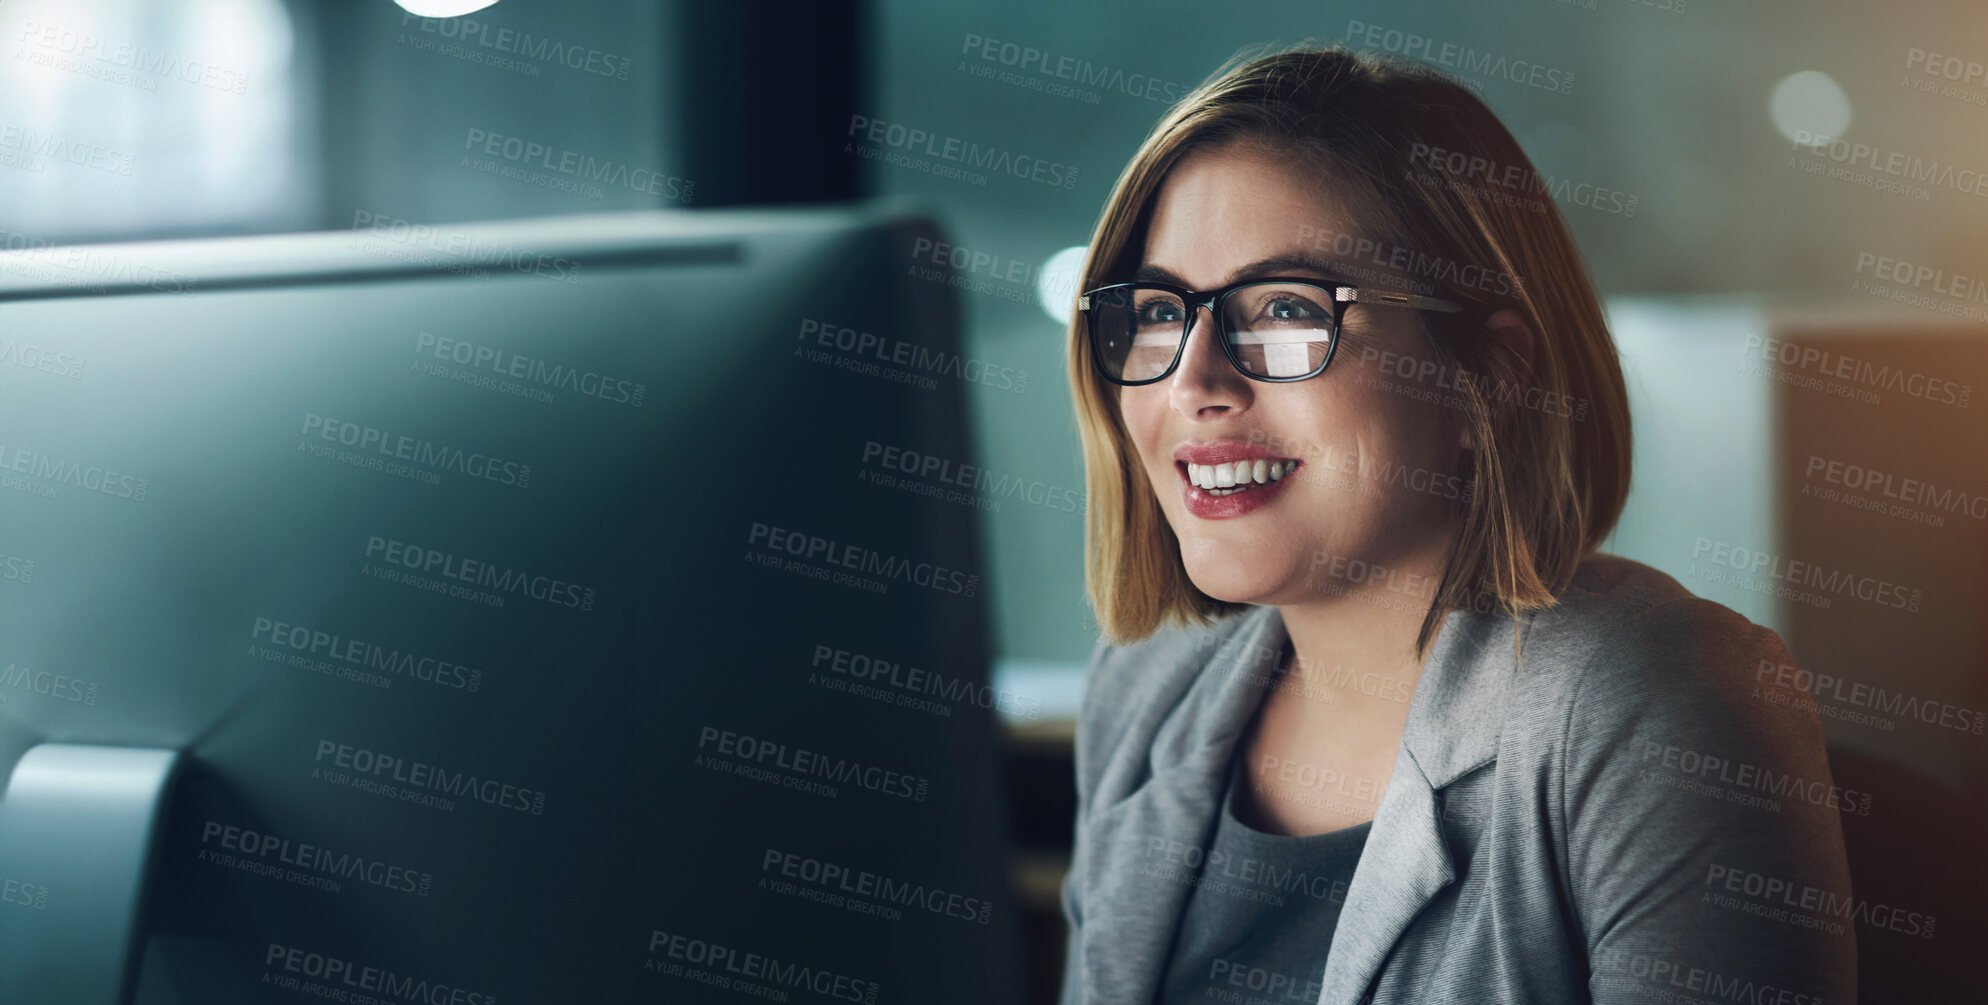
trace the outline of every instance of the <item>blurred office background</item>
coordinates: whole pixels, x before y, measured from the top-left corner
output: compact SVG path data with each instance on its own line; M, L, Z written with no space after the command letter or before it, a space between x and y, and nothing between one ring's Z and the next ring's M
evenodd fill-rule
M1428 56L1448 44L1557 70L1553 88L1463 72L1518 137L1544 175L1572 183L1558 202L1610 308L1636 398L1638 482L1613 547L1780 631L1802 665L1881 690L1886 706L1854 699L1824 719L1839 775L1890 797L1879 821L1847 821L1862 887L1962 920L1982 910L1951 892L1980 881L1977 822L1988 777L1982 735L1914 717L1912 709L1988 707L1984 515L1970 500L1988 493L1988 325L1988 181L1988 14L1965 0L1880 8L1847 0L1540 0L1495 4L1408 0L1190 2L727 3L504 0L463 22L416 19L385 0L9 0L0 10L0 235L9 249L136 239L351 228L358 217L438 223L647 208L690 208L908 195L930 204L955 245L913 265L957 270L967 357L1027 379L969 385L978 464L1041 488L983 509L998 680L1039 698L1040 714L1013 723L1012 795L1022 884L1034 895L1040 988L1054 982L1054 886L1068 826L1068 719L1095 634L1082 583L1082 474L1065 379L1059 254L1084 244L1120 168L1165 107L1246 45L1307 39ZM1843 597L1821 609L1732 583L1734 548L1801 560L1922 591L1911 612ZM1815 390L1767 346L1785 342L1972 388L1971 402L1940 401L1883 384ZM873 122L1051 163L1051 175L954 177L906 146L866 136ZM1963 504L1911 513L1817 501L1850 467L1933 484ZM1866 936L1867 967L1931 994L1942 987L1959 926L1933 944ZM626 167L605 184L557 168L567 154ZM561 55L520 51L502 31L555 42Z

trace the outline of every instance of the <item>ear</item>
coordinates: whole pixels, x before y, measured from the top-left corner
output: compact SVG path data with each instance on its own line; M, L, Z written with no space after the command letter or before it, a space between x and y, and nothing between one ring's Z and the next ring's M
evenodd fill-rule
M1532 371L1535 341L1533 332L1522 316L1515 310L1503 308L1490 315L1484 323L1486 331L1505 346L1513 354L1521 381L1529 381ZM1459 426L1459 446L1466 450L1475 449L1468 426Z

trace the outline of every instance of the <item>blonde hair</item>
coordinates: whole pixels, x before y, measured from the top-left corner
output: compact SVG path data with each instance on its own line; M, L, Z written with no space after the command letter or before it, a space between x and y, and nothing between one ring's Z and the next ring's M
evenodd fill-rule
M1433 292L1465 306L1458 315L1417 311L1436 364L1483 377L1460 388L1461 417L1474 443L1470 491L1415 645L1423 654L1448 610L1497 608L1512 614L1550 606L1619 517L1630 479L1630 415L1617 353L1580 254L1525 153L1485 103L1446 74L1409 61L1303 45L1265 55L1239 54L1165 113L1119 176L1091 239L1078 290L1126 280L1140 255L1154 197L1167 171L1189 151L1243 143L1350 186L1368 236L1470 274L1512 277L1494 292L1483 283L1446 283ZM1067 331L1069 372L1086 470L1086 587L1104 636L1115 644L1144 638L1165 624L1206 624L1251 606L1212 598L1195 587L1117 410L1117 391L1093 369L1085 315L1078 312ZM1499 307L1516 310L1535 334L1529 366L1485 330L1483 320ZM1496 388L1518 388L1563 407L1517 407Z

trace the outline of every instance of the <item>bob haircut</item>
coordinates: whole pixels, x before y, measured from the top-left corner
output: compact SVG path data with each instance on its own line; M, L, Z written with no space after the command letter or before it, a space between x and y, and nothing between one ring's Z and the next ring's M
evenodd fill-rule
M1303 44L1285 51L1244 50L1166 112L1117 179L1089 244L1078 291L1128 280L1140 262L1154 197L1169 169L1190 151L1241 144L1337 187L1373 248L1405 249L1412 273L1435 281L1422 290L1464 305L1456 315L1418 311L1429 363L1472 378L1455 382L1451 415L1471 432L1474 449L1459 476L1470 487L1452 509L1459 523L1415 644L1423 656L1449 610L1518 612L1553 606L1580 562L1610 532L1620 514L1630 479L1630 415L1618 356L1591 281L1547 187L1508 130L1479 98L1444 72L1413 62ZM1069 372L1086 470L1086 587L1103 633L1114 645L1141 639L1166 624L1208 624L1252 605L1217 600L1196 588L1118 412L1118 388L1095 373L1085 314L1073 311L1068 343ZM1483 324L1500 307L1516 310L1535 335L1529 367Z

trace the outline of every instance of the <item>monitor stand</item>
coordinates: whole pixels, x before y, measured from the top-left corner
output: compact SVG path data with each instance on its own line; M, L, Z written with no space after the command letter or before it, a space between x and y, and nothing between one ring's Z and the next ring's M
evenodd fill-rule
M46 742L25 752L0 796L0 1001L119 1005L129 1000L140 957L141 915L170 789L183 759L180 751Z

